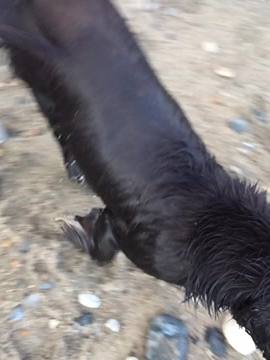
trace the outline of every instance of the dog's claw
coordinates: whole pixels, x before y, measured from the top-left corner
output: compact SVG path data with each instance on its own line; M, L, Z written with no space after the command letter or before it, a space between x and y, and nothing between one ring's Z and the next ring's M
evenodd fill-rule
M83 228L78 221L72 220L57 219L62 222L61 228L64 234L64 237L78 248L87 253L90 254L91 249L93 246L93 244L91 240Z
M81 185L85 184L85 177L75 159L71 161L67 161L66 160L65 165L68 175L69 179L73 182L77 183Z

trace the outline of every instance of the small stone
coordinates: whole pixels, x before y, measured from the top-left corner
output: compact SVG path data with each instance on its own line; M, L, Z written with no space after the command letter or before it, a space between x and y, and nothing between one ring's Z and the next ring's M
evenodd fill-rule
M167 359L174 360L186 360L188 351L188 333L187 328L183 321L169 315L166 314L155 317L151 322L147 345L146 356L146 360L163 360Z
M211 352L215 355L220 358L225 358L227 353L226 342L224 336L220 330L216 328L208 328L206 331L205 339L209 344Z
M100 308L101 304L101 301L99 297L95 295L87 293L81 293L83 294L79 294L78 299L79 303L83 306L87 307L88 308L96 309Z
M262 123L267 123L269 121L267 113L264 111L256 109L256 110L253 111L255 119Z
M247 132L249 130L249 126L247 121L244 119L240 118L236 118L234 119L229 121L228 124L231 129L240 134Z
M28 296L24 299L23 304L28 307L37 307L41 301L42 299L41 295L37 293L33 293L35 294L32 294Z
M159 9L160 8L160 4L156 1L152 0L139 0L140 4L141 3L140 7L144 9L142 10L150 11L154 11Z
M179 11L175 8L169 8L165 10L165 14L169 16L176 17L180 16L179 15Z
M224 335L227 341L231 346L233 348L239 353L245 356L247 356L255 352L256 348L252 338L251 337L244 329L239 327L239 326L235 320L228 316L225 319L222 327Z
M260 96L261 95L256 95L254 98L253 104L251 110L253 114L254 119L262 123L268 123L269 121L269 117L267 111L266 101L265 101L264 97Z
M138 358L133 356L130 356L125 359L127 360L140 360Z
M39 288L41 291L48 291L54 288L55 286L55 284L51 282L45 282L41 284Z
M7 249L11 247L12 245L12 240L8 239L1 241L1 243L0 243L2 248Z
M27 241L23 241L20 245L19 248L19 252L25 254L29 252L30 252L31 248L31 244L26 240Z
M249 155L250 153L250 151L249 150L245 148L237 147L237 149L239 152L240 153L244 155Z
M0 121L0 144L2 144L6 142L9 138L8 133L6 129L2 123Z
M30 331L26 330L27 329L23 329L19 331L18 335L21 337L29 337L31 335Z
M214 42L206 41L202 43L202 49L206 52L216 54L218 53L220 49L219 48L218 44Z
M77 323L81 326L85 326L90 325L93 323L94 319L93 314L89 313L85 313L83 314L79 317L74 319L76 323Z
M235 78L236 74L230 69L225 67L220 67L214 70L215 74L219 76L224 78L231 79Z
M108 320L105 324L105 327L112 331L112 332L119 333L120 331L121 326L118 320L114 319L112 319Z
M19 321L23 320L24 316L24 310L22 305L19 305L15 307L11 312L9 316L9 320L12 321Z
M247 149L251 151L255 151L257 147L257 145L253 143L247 142L243 142L243 146Z
M10 264L12 269L17 269L21 267L22 265L19 260L13 259L15 260L11 260Z
M55 319L50 319L48 325L51 330L53 330L57 328L60 324L60 321L59 321Z

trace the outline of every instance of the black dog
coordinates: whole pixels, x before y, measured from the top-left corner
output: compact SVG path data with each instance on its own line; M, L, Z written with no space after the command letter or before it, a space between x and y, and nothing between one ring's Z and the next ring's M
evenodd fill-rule
M97 209L84 218L76 218L75 226L70 229L70 236L100 262L110 261L119 248L141 269L156 277L185 287L187 296L203 303L215 311L229 309L240 325L245 327L263 353L266 359L270 359L270 214L265 194L242 180L231 178L209 153L201 140L193 130L181 109L161 85L122 19L108 0L19 0L0 24L0 35L11 52L17 73L28 82L32 89L39 91L57 107L52 125L68 138L68 147L85 175L87 182L102 199L107 207L103 210ZM0 0L0 14L9 7L10 0Z

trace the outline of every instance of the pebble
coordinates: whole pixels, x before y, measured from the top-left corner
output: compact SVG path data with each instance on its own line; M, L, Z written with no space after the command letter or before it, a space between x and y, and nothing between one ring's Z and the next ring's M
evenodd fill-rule
M226 317L223 323L222 329L225 337L227 341L233 349L234 349L239 353L245 356L251 355L256 349L256 347L250 335L246 333L246 331L242 328L240 328L236 321L229 316L227 317Z
M24 310L22 305L19 305L15 307L11 312L9 316L9 320L12 321L19 321L23 320L24 316Z
M231 120L228 122L229 127L236 132L240 134L247 132L249 130L249 126L247 121L244 119L240 118L236 118Z
M151 322L147 345L146 356L146 360L186 360L188 351L188 331L186 326L183 321L169 315L164 314L156 317Z
M101 299L97 296L92 294L86 293L82 293L78 295L78 300L81 305L88 308L96 309L100 308L101 304Z
M224 78L231 79L235 78L236 74L230 69L226 67L219 67L214 70L214 73L219 76Z
M215 54L219 53L219 49L220 51L218 44L214 42L206 41L202 43L202 49L206 52Z
M248 150L251 151L251 152L256 150L257 146L256 144L248 142L243 142L243 146Z
M50 319L48 325L51 330L53 330L57 328L60 324L60 321L59 321L55 319Z
M264 111L256 109L257 110L253 110L253 112L255 119L262 123L268 123L269 121L269 119L267 113Z
M249 150L245 148L237 147L237 149L239 152L240 153L244 155L249 155L250 153L250 151Z
M160 8L160 4L156 1L152 0L146 0L148 1L143 0L142 2L141 0L139 1L143 4L141 6L144 10L149 11L154 11L159 9Z
M12 245L13 241L12 243L12 240L8 239L1 241L0 246L1 244L1 247L5 249L9 249Z
M18 335L23 338L28 337L31 335L30 331L29 331L25 329L21 329L23 330L19 330Z
M165 10L165 15L174 17L178 17L179 15L179 11L175 8L169 8Z
M125 359L127 360L140 360L138 358L133 356L130 356Z
M225 358L227 354L226 341L223 334L222 333L218 328L208 328L206 331L205 339L209 344L211 352L216 356L220 358Z
M0 121L0 144L2 144L6 142L9 138L8 133L3 124Z
M42 298L40 294L36 293L35 293L33 294L32 294L26 297L23 302L24 305L30 307L37 307L41 301Z
M121 328L121 326L118 320L114 319L112 319L108 320L105 324L105 327L112 331L112 332L119 333Z
M85 313L83 314L79 317L74 319L76 323L77 323L81 326L85 326L90 325L93 323L94 319L93 314L89 313Z
M15 259L14 259L12 260L11 260L10 264L12 269L16 269L20 268L22 264L20 263L21 262Z
M51 282L45 282L41 284L39 288L41 291L48 291L54 288L55 286L55 284Z
M267 113L266 103L265 98L259 95L256 95L254 98L253 104L251 110L253 114L254 119L262 123L268 123L269 121L269 117Z
M20 245L19 248L19 252L25 254L29 252L30 252L31 248L31 244L26 240L27 241L23 241Z

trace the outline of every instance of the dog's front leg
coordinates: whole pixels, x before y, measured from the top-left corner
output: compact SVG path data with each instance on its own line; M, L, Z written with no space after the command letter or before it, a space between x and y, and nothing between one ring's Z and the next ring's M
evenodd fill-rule
M33 87L32 91L41 111L47 118L54 135L54 136L59 144L61 149L64 163L68 176L70 180L81 184L85 182L85 178L70 148L69 141L69 134L65 134L62 123L63 123L62 114L56 109L56 105L54 101L48 94L34 88Z

